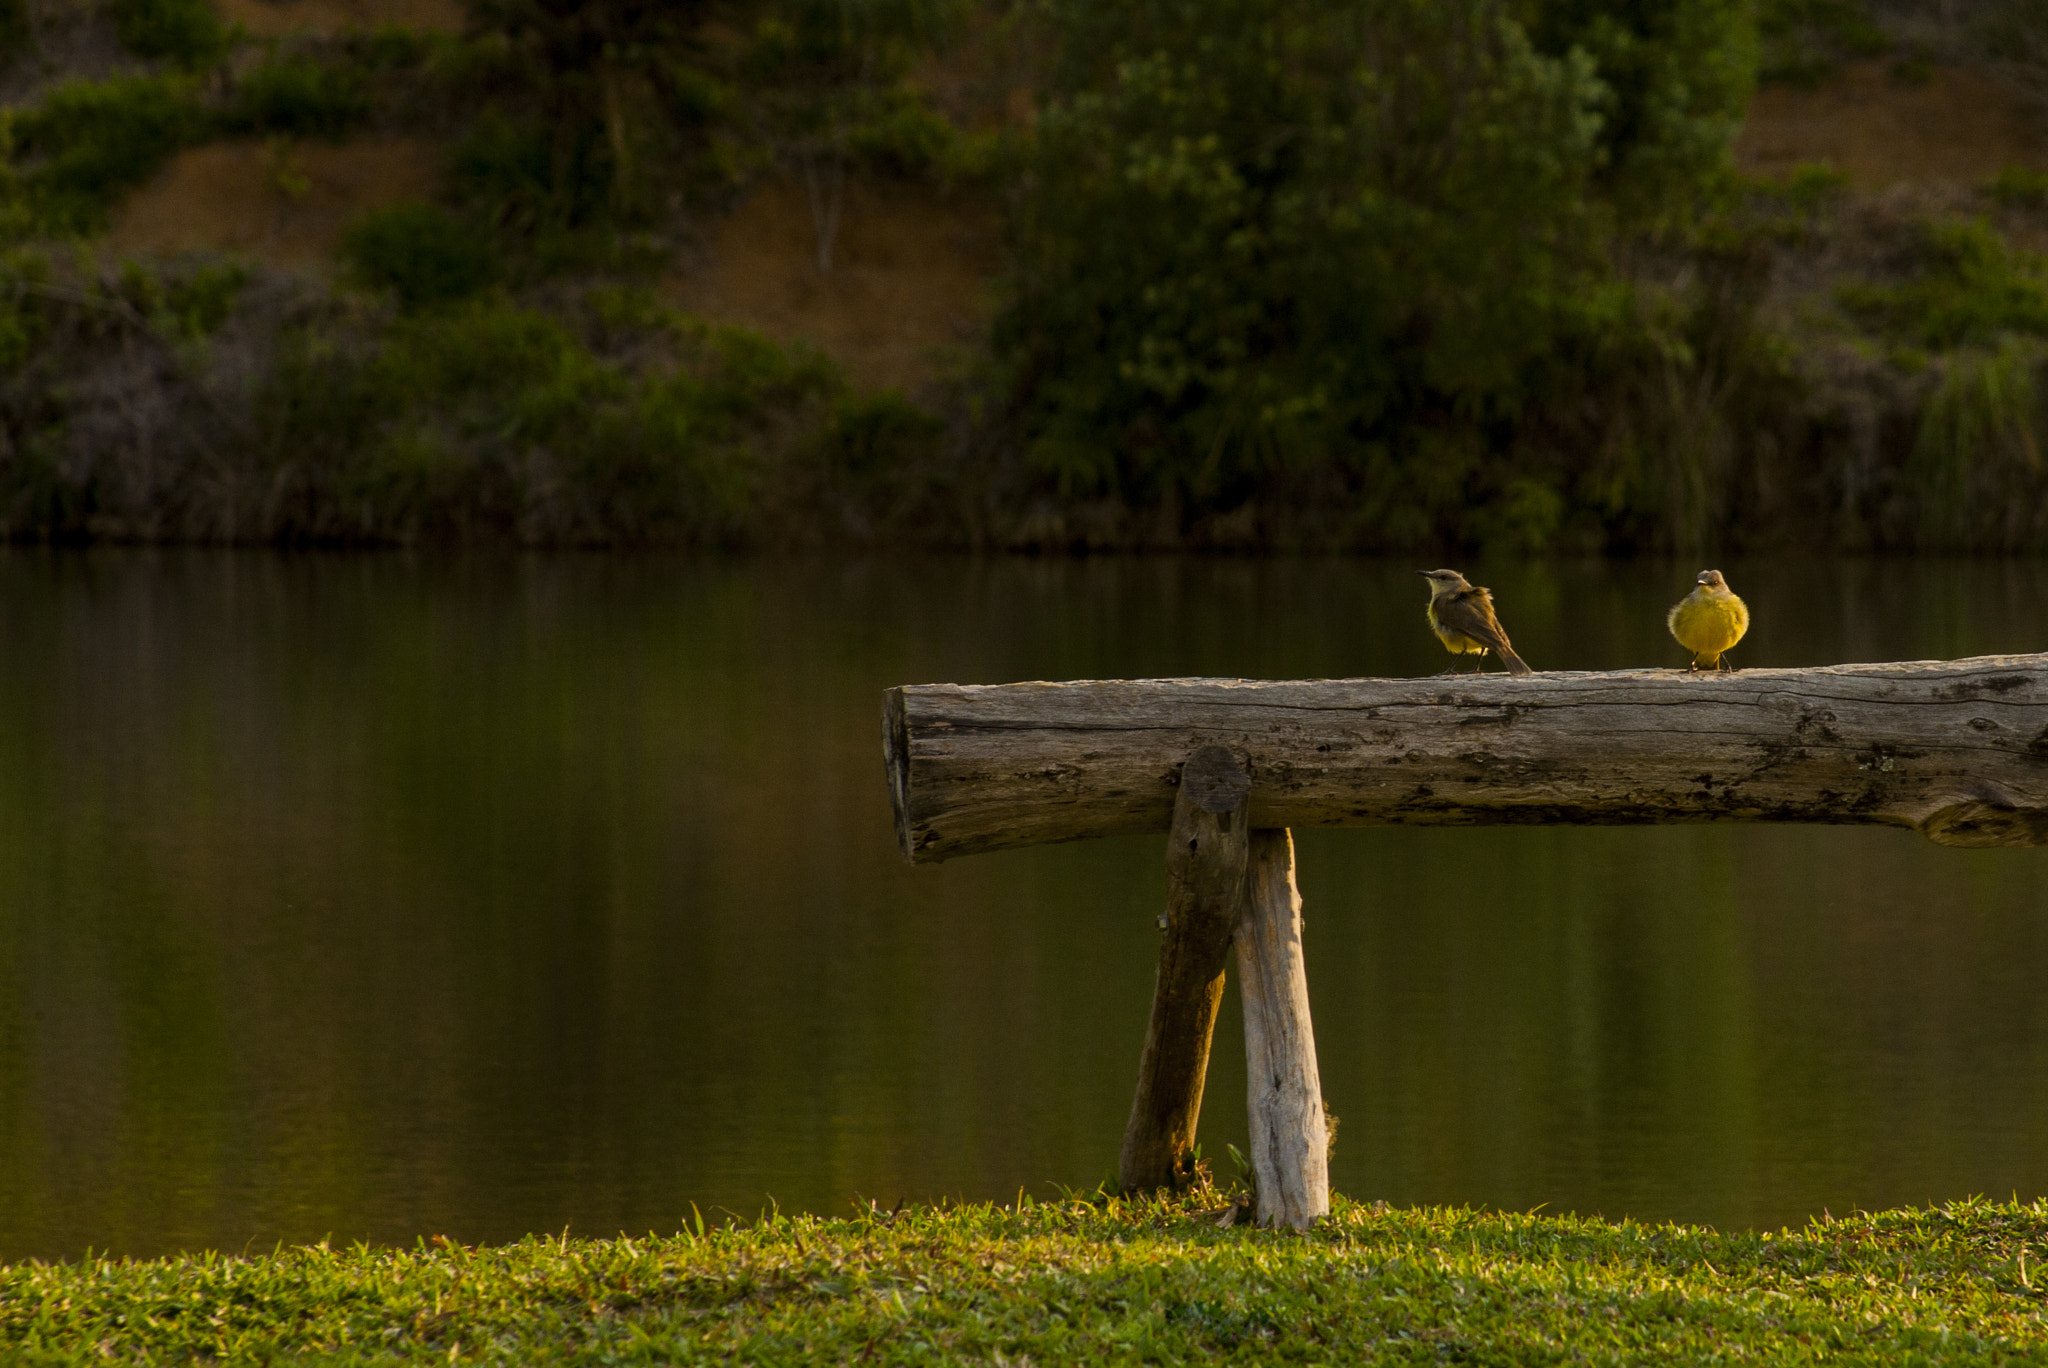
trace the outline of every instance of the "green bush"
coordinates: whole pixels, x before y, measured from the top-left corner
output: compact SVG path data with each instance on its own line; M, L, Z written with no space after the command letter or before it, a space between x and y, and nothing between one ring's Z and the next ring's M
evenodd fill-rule
M248 278L246 269L235 263L207 263L191 268L166 280L159 316L177 335L192 339L205 338L220 329L231 315Z
M2048 207L2048 172L2021 167L2007 167L1996 174L1984 187L1986 193L1995 201L2005 207L2036 210Z
M944 436L945 424L894 390L876 394L843 396L835 407L831 423L819 433L814 451L817 459L827 468L859 484L872 485L886 481L896 473L928 460L936 443Z
M1063 8L1065 75L1043 114L1017 227L1017 298L997 325L997 345L1014 373L1035 472L1060 495L1229 509L1272 481L1319 468L1374 483L1390 467L1421 476L1425 467L1393 453L1409 430L1493 421L1523 406L1536 373L1600 299L1599 221L1590 192L1602 165L1599 108L1607 93L1584 53L1545 57L1502 5L1485 0L1364 5L1155 0L1123 6Z
M1716 189L1728 169L1728 147L1745 114L1757 67L1757 36L1751 0L1541 0L1521 11L1539 50L1554 58L1589 57L1604 92L1597 100L1599 163L1595 184L1602 195L1632 224L1690 223L1698 219L1704 195Z
M946 433L946 423L893 390L871 395L843 394L836 401L829 419L808 446L807 454L817 486L811 514L823 525L834 519L843 531L858 540L870 540L886 529L911 525L935 512L944 517L949 481L940 459Z
M15 113L12 123L17 185L36 232L82 234L102 228L117 196L156 172L179 148L205 135L210 121L185 79L136 75L98 82L72 81L56 86L37 106Z
M317 326L287 337L276 373L259 401L259 423L277 457L305 473L303 502L287 514L299 535L317 539L407 540L474 529L555 542L731 539L744 529L762 459L755 440L837 385L833 372L805 355L788 353L753 335L670 319L641 317L673 353L670 364L635 371L596 353L560 320L493 300L478 300L403 319L365 345L345 346Z
M366 31L353 31L343 36L340 45L349 60L370 71L405 70L423 65L435 50L437 43L445 45L448 40L439 39L415 29L386 24L381 24Z
M674 101L657 97L674 86L670 73L694 65L698 32L709 6L705 0L652 4L644 0L590 0L574 5L552 0L471 0L472 51L495 59L475 73L488 105L455 160L461 192L485 214L518 232L551 235L603 222L643 220L675 152Z
M351 63L323 61L306 53L272 57L238 77L225 116L225 124L234 131L339 139L358 127L372 112L367 71Z
M1760 69L1761 79L1813 89L1838 71L1844 60L1879 57L1892 50L1891 38L1873 21L1867 0L1760 0L1757 10L1762 47Z
M414 309L463 299L488 287L498 276L498 262L490 238L469 221L438 206L416 203L394 206L368 215L347 233L341 254L355 277L370 288L390 290L405 308Z
M202 341L223 326L232 314L249 274L237 263L208 263L168 265L125 261L107 290L149 323L159 336L174 343Z
M1250 509L1263 524L1279 509L1354 547L1457 541L1521 550L1601 543L1609 531L1650 544L1691 543L1714 525L1731 478L1721 455L1664 458L1661 432L1689 433L1697 417L1665 370L1709 371L1725 358L1662 332L1612 265L1616 241L1645 233L1680 251L1729 184L1728 147L1752 82L1756 31L1740 0L1643 5L1624 0L1280 0L1145 0L1111 7L1064 0L1051 7L1061 57L1029 154L1015 226L1015 292L995 331L1033 487L1058 500L1103 500L1162 512L1154 527ZM1609 430L1581 436L1586 412L1605 414Z
M1932 394L1922 406L1914 442L1904 469L1905 484L1916 513L1916 543L1927 549L2014 550L2042 530L2032 524L2031 511L2040 505L2043 475L2039 440L2044 421L2038 378L2042 364L2042 346L2008 336L1993 350L1972 350L1951 356Z
M1879 332L1937 351L1966 344L1996 346L2007 332L2048 337L2048 258L2010 246L1992 227L1978 220L1932 223L1924 229L1911 277L1898 285L1848 284L1837 290L1840 303L1856 320Z
M38 287L48 283L51 273L49 259L34 249L18 248L0 255L0 377L12 378L43 352L50 329L49 313L38 298L22 287Z
M110 0L109 8L120 43L130 51L141 57L164 59L192 70L212 64L226 54L233 36L221 21L211 0Z
M603 185L578 172L578 148L572 145L567 166L557 166L555 145L544 122L531 115L514 115L487 108L473 123L451 153L449 171L451 188L459 201L513 231L529 233L586 219L603 203Z
M1831 201L1837 200L1850 184L1849 177L1837 168L1823 163L1803 163L1794 168L1784 182L1784 193L1789 203L1799 212L1810 215L1817 212Z
M959 136L953 124L939 114L919 92L904 90L892 92L848 134L850 149L860 162L888 174L908 177L928 174L947 165Z

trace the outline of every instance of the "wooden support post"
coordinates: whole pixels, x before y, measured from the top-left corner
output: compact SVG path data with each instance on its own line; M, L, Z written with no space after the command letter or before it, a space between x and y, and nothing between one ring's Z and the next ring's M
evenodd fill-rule
M1232 752L1216 745L1196 749L1182 766L1167 845L1168 898L1152 1010L1141 1058L1138 1084L1120 1155L1119 1182L1125 1190L1148 1190L1177 1184L1188 1176L1215 1020L1223 992L1225 968L1234 932L1243 914L1250 832L1248 816L1250 776Z
M1260 1224L1305 1229L1329 1211L1328 1137L1310 1016L1302 943L1301 904L1296 885L1291 831L1269 829L1255 832L1251 840L1248 907L1235 937L1245 1030L1251 1153Z

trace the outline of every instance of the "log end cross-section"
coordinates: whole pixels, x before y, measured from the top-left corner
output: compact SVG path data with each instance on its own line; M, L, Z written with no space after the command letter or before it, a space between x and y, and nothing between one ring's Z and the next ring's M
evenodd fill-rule
M2048 843L2048 655L1693 674L1665 670L1275 682L1199 679L907 686L887 692L884 743L900 842L912 862L1052 842L1168 829L1181 761L1205 745L1228 749L1251 775L1250 820L1255 828L1398 824L1772 822L1895 824L1952 847L2016 846Z

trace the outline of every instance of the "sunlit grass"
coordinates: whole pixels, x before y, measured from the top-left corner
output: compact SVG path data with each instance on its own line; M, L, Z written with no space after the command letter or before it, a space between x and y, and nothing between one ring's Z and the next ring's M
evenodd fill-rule
M263 1256L33 1263L0 1269L0 1357L23 1363L267 1362L285 1354L345 1362L665 1363L738 1362L1130 1363L1211 1360L1322 1362L2038 1361L2048 1356L2041 1260L2048 1255L2048 1204L1968 1203L1819 1220L1798 1231L1756 1233L1456 1209L1392 1210L1339 1200L1331 1218L1308 1236L1219 1226L1193 1202L1113 1201L917 1209L839 1220L793 1216L642 1239L532 1238L511 1246L469 1249L438 1240L409 1250L298 1248Z

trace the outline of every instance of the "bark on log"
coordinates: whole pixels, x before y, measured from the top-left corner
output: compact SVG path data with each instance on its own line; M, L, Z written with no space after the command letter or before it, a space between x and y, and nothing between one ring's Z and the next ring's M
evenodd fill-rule
M1169 1186L1186 1177L1196 1133L1212 1036L1233 935L1246 907L1250 777L1230 751L1212 745L1195 751L1182 766L1167 845L1168 900L1152 1010L1140 1063L1139 1080L1120 1155L1119 1181L1124 1190L1137 1191Z
M886 693L885 747L901 845L914 863L1055 841L1166 830L1179 760L1202 745L1224 745L1252 773L1251 820L1256 827L1407 824L1556 823L1629 824L1716 821L1879 823L1911 827L1941 844L1966 847L2048 843L2048 655L1694 675L1664 670L1413 679L1274 682L1210 679L906 686Z
M1310 1015L1301 936L1301 905L1296 886L1291 832L1261 829L1252 838L1249 901L1236 941L1245 1032L1251 1155L1259 1224L1304 1229L1329 1212L1328 1136Z

